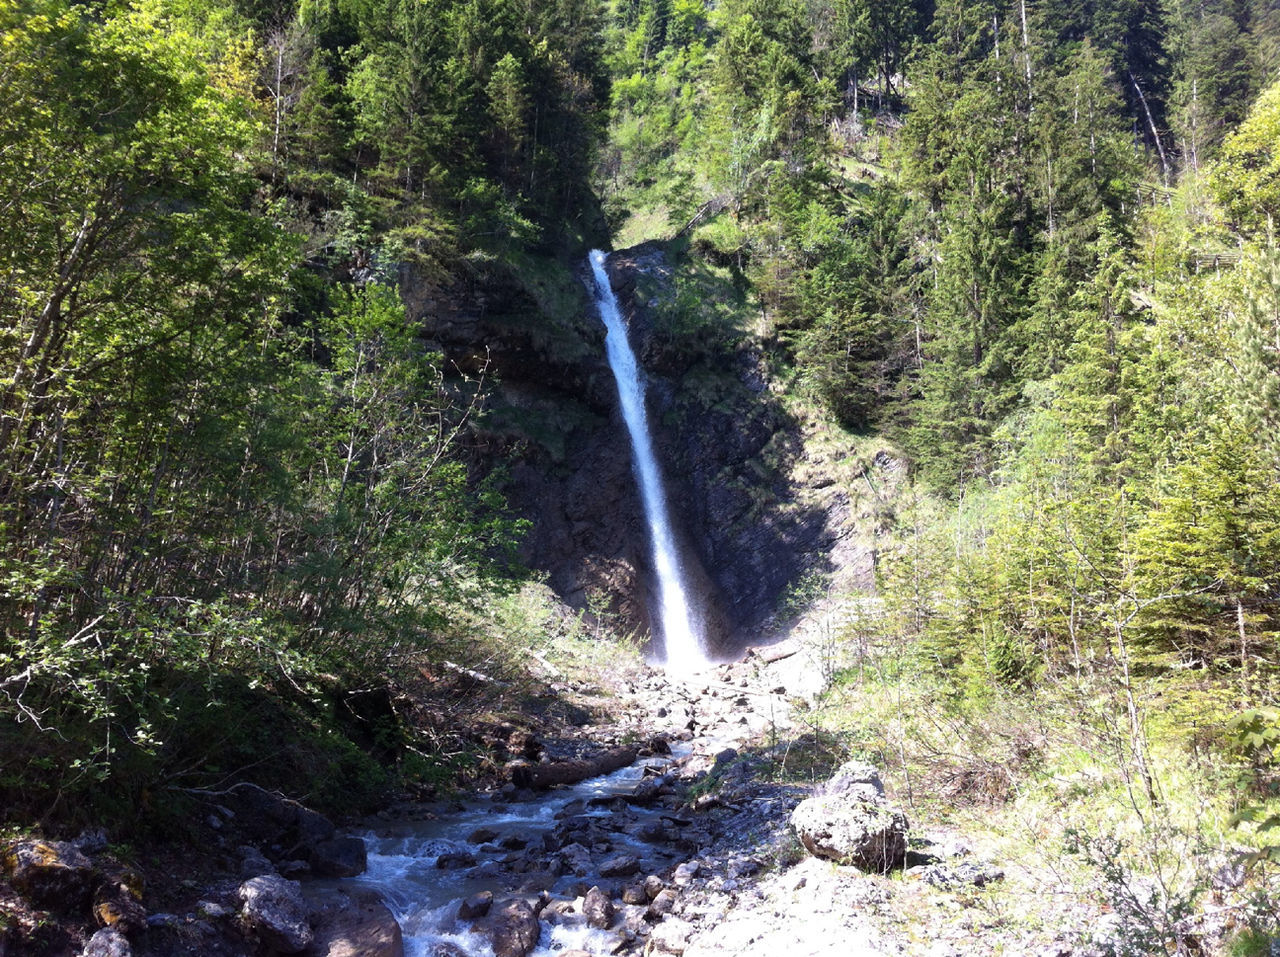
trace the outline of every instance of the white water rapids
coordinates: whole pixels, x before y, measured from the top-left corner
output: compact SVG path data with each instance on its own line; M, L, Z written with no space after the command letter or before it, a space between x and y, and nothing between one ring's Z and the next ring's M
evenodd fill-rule
M607 331L606 344L608 360L616 381L620 403L631 440L634 465L651 542L654 565L658 580L660 630L662 634L667 670L688 673L708 664L700 623L690 603L680 558L670 521L661 474L655 455L645 407L643 384L605 267L606 253L595 249L588 255L596 286L596 304Z

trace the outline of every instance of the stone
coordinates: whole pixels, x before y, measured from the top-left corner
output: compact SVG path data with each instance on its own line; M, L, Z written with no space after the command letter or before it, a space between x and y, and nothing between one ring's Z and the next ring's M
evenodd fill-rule
M602 930L607 929L612 925L615 914L615 907L610 897L597 886L593 886L585 893L583 901L583 911L589 926Z
M639 884L629 884L623 887L621 896L624 903L631 905L643 905L648 903L649 899L643 886Z
M961 862L954 864L935 864L914 868L908 872L909 876L917 877L932 886L944 889L954 889L969 885L978 887L982 887L1004 878L1004 871L996 866L976 864L971 862Z
M560 858L566 867L578 876L586 875L591 869L591 861L590 852L579 843L571 843L562 848L559 853Z
M458 869L476 866L476 859L474 855L464 852L451 852L440 855L436 861L436 868L441 869Z
M459 907L458 918L465 920L473 920L486 916L492 907L493 895L491 891L483 891L472 895L463 900Z
M650 944L653 949L663 953L678 954L683 954L689 944L689 940L695 929L691 922L677 918L670 918L655 927L650 937Z
M316 926L315 939L308 953L320 957L404 957L404 945L400 927L390 911L375 894L365 894L347 901L344 905L325 913Z
M95 933L86 943L81 953L81 957L132 957L132 949L127 939L117 930L110 928L103 928Z
M240 873L242 877L251 878L263 875L273 875L277 873L275 867L256 846L244 845L239 848L241 859Z
M673 889L667 888L660 891L649 904L647 914L652 918L658 918L671 913L677 900L677 892Z
M241 916L246 926L267 946L286 954L298 953L309 947L315 936L307 919L305 906L299 884L276 875L262 875L244 882L237 892L242 903Z
M602 877L626 877L637 873L641 870L639 860L635 857L630 855L620 855L609 859L600 865L599 872Z
M147 914L139 899L126 884L117 882L108 882L101 885L94 895L93 914L99 926L115 930L127 935L143 930L147 925Z
M354 877L364 873L367 867L367 853L364 841L357 836L331 838L317 842L311 849L309 859L310 867L316 876L342 878Z
M792 813L790 822L804 847L816 857L874 872L884 872L903 863L905 859L909 824L903 812L888 805L884 797L884 789L876 769L865 762L854 761L843 765L816 795L801 802Z
M644 880L643 885L646 896L651 901L664 889L665 885L661 878L655 875L649 875Z
M677 866L673 872L672 879L677 886L684 886L691 882L697 875L701 866L695 861L688 861Z
M483 844L491 842L498 837L499 832L491 828L483 827L475 829L467 838L469 843L478 844Z
M14 889L32 903L47 909L71 911L83 909L89 901L98 874L90 861L74 844L55 841L23 840L12 845L3 853L3 867Z
M496 957L526 957L537 945L541 930L537 914L527 901L517 899L506 901L491 908L487 916L473 925L472 932L484 934L488 939Z

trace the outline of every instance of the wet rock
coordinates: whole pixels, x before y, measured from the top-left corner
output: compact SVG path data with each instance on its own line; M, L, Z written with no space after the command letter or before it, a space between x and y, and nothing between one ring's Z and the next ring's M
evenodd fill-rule
M541 912L542 919L552 925L557 925L581 923L585 920L571 901L563 900L553 900L546 905Z
M619 855L603 862L600 866L599 872L602 877L625 877L638 873L641 868L637 858L630 855Z
M478 844L483 844L491 842L499 836L499 832L493 829L485 827L475 829L467 838L469 843Z
M341 878L354 877L364 873L367 867L367 853L364 841L357 837L338 837L318 842L312 847L309 862L312 870L316 876Z
M473 926L472 931L487 936L496 957L525 957L537 944L540 934L540 926L538 918L530 904L523 900L508 900L492 908L487 916Z
M241 916L246 926L267 946L286 954L300 953L312 943L314 934L306 916L306 909L298 883L275 875L263 875L251 879L240 886L238 896L243 903Z
M598 929L608 929L613 922L615 914L615 908L611 899L598 886L594 886L584 895L583 909L588 925Z
M648 875L643 882L643 887L648 900L652 900L664 889L665 885L661 878L655 875Z
M559 858L564 864L566 868L572 871L576 875L582 876L590 872L592 866L590 852L580 844L572 843L562 848L559 853Z
M436 868L441 869L458 869L476 866L476 859L474 855L464 852L451 852L440 855L436 861Z
M23 897L40 907L58 910L79 910L88 903L97 875L91 861L73 844L69 842L25 840L13 844L3 854L3 867L12 885Z
M314 942L308 953L320 957L404 957L404 946L400 927L390 911L375 894L367 893L344 901L340 906L326 911L317 922Z
M905 859L908 822L903 812L887 804L878 773L874 767L863 762L850 762L842 767L818 795L801 802L792 813L790 821L802 844L814 856L870 871L883 872L901 864Z
M464 920L472 920L486 916L490 911L493 900L493 894L489 891L483 891L467 897L459 906L458 917Z
M81 957L132 957L132 949L127 939L119 931L109 928L103 928L95 933L86 943L81 953Z

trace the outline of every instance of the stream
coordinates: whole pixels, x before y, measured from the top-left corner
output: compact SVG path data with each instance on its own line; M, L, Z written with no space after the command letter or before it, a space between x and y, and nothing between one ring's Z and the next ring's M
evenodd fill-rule
M643 757L627 768L528 800L506 803L503 795L466 802L461 809L429 820L411 821L362 834L368 853L368 871L352 882L377 891L401 926L407 957L492 956L494 952L487 935L472 932L474 921L458 918L459 907L471 895L492 890L495 901L521 897L539 909L539 898L571 902L596 885L609 894L670 867L682 858L679 852L681 820L659 803L643 807L635 802L655 800L662 787L664 768L690 752L686 744L670 755ZM540 938L531 957L547 957L565 950L611 953L620 945L619 931L589 928L580 907L563 904L544 910Z

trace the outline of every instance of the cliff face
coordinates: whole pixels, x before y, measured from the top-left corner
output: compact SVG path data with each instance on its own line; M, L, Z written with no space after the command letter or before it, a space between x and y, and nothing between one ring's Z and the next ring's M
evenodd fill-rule
M429 342L459 367L474 373L487 361L492 393L489 409L472 436L476 454L487 464L505 466L508 501L534 524L522 550L525 562L546 574L551 587L570 605L616 615L624 625L648 631L652 586L648 541L631 466L631 451L604 351L604 331L588 292L590 277L585 262L571 273L543 271L541 280L496 267L444 288L407 274L401 284L411 315ZM697 348L668 334L678 272L664 246L652 243L612 254L608 270L645 373L650 419L694 591L704 598L713 646L727 656L746 643L767 639L766 624L785 590L808 572L842 573L852 581L870 583L870 551L852 546L849 493L821 469L799 467L807 459L802 426L784 411L771 390L760 352L748 341L731 345L703 340Z

